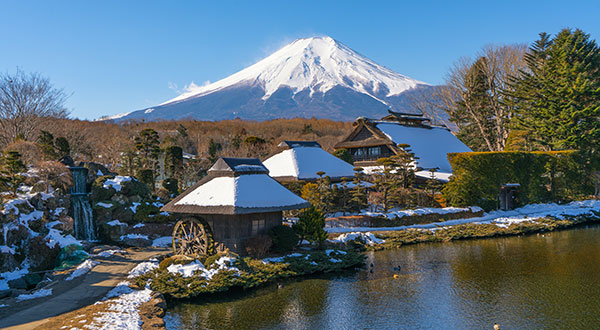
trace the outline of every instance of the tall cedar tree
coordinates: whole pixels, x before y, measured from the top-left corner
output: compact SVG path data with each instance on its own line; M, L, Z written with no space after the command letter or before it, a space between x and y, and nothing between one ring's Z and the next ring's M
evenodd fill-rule
M182 170L183 166L183 151L181 147L177 146L167 146L165 149L164 159L165 171L166 175L170 178L178 178Z
M138 137L135 138L135 148L140 158L140 162L143 168L153 170L151 171L156 172L158 163L158 158L160 154L160 146L159 135L155 130L151 129L145 129L140 131Z
M514 79L514 97L519 100L516 106L516 115L513 119L514 128L526 132L527 139L525 141L531 149L553 150L576 149L597 154L600 144L600 51L595 41L590 39L589 35L580 30L563 29L553 40L547 33L541 33L539 40L533 43L526 55L527 70L523 70L520 76Z

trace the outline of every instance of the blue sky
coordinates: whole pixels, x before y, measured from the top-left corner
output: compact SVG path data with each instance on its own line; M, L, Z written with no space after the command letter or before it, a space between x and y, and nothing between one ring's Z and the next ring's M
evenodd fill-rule
M531 43L542 30L554 34L564 27L581 28L595 39L600 38L600 1L322 1L38 1L9 1L0 2L0 31L4 31L0 47L0 71L12 73L19 67L25 71L40 72L71 95L67 103L73 117L87 119L154 106L178 95L176 91L193 81L197 84L216 81L252 64L296 38L318 35L329 35L378 63L407 76L433 84L441 84L448 69L460 56L473 56L484 44Z

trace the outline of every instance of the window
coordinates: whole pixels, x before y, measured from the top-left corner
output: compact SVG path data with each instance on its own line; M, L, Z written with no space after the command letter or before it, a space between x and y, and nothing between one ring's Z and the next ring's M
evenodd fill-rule
M265 227L265 220L263 219L258 219L256 220L252 220L252 230L251 235L253 236L263 232Z
M379 157L381 153L381 150L379 146L375 147L370 147L369 150L369 155L372 156Z

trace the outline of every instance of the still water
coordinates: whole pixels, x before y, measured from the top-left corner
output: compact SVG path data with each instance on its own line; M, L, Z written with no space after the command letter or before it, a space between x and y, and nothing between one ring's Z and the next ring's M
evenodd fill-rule
M358 271L282 282L282 288L273 285L246 292L231 293L199 301L182 303L171 307L166 318L169 329L491 329L496 321L504 329L600 329L600 226L591 226L542 235L415 245L368 254L367 267Z

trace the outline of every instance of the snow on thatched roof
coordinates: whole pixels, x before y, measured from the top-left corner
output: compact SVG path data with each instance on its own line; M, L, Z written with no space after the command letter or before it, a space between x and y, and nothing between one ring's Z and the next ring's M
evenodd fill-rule
M210 214L242 214L280 211L308 207L310 204L284 187L268 175L268 171L262 163L257 159L229 158L220 158L208 172L208 176L203 179L163 207L163 211L179 213Z
M270 176L282 180L313 180L320 177L315 173L321 171L326 173L324 174L334 179L339 179L343 177L354 177L354 166L340 159L320 148L320 146L315 146L311 144L305 143L283 151L271 157L264 161L264 165L269 171Z
M394 123L384 122L378 122L375 126L396 144L407 144L418 159L416 161L418 166L425 169L437 168L440 172L451 173L452 171L450 164L447 158L447 153L468 152L472 150L463 143L446 128L432 126L427 128L406 126Z

